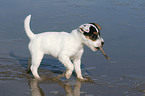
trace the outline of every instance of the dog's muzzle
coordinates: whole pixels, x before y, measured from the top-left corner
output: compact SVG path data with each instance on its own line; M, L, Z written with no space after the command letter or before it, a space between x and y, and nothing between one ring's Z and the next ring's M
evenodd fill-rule
M104 43L102 40L101 45L102 48L104 44ZM98 50L101 48L99 47L94 47Z

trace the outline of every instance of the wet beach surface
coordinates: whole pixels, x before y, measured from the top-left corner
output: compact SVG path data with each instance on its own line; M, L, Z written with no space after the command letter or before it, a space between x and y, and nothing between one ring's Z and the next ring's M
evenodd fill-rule
M0 1L0 96L64 96L68 95L69 96L73 95L74 96L145 96L145 31L145 1L143 0L78 0L69 1L65 0L52 0L54 1L46 0L7 0L3 1ZM80 82L76 77L75 72L68 81L64 78L57 80L53 79L67 70L57 59L46 55L41 64L39 71L41 77L46 78L42 81L35 80L31 74L27 74L26 71L27 66L30 55L27 46L29 42L29 39L24 32L23 23L24 18L30 14L32 15L31 24L31 28L34 33L38 33L48 31L64 31L69 32L84 23L90 22L94 22L98 24L102 27L101 34L105 41L104 50L110 58L109 62L103 55L100 51L93 52L87 47L85 47L85 51L82 57L82 74L86 77L91 79L87 82Z

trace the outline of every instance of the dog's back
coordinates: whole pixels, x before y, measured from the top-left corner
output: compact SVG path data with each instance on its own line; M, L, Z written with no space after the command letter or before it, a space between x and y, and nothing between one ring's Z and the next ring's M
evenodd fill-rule
M36 34L36 36L32 39L30 41L29 46L29 50L33 50L32 51L35 49L37 50L42 49L40 50L44 52L42 53L53 55L51 56L57 57L60 51L61 50L65 48L69 47L69 42L71 38L72 40L72 36L68 33L62 32L43 32L45 33ZM67 44L66 43L68 43L67 46L68 47L64 46Z

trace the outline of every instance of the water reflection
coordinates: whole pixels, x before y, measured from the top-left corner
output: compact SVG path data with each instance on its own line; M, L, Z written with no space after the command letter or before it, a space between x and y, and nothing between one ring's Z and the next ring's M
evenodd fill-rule
M65 89L66 93L66 96L80 96L80 94L81 82L78 80L77 80L75 85L74 86L74 90L72 89L72 85L68 84L70 83L64 84L59 84Z
M29 85L31 89L31 96L45 96L44 92L43 91L39 86L38 80L34 79L33 80L28 82Z
M76 80L75 84L71 84L70 82L64 83L58 83L58 85L62 87L62 89L63 87L66 93L66 96L80 96L81 92L80 90L81 88L81 82L78 80ZM31 90L31 96L45 96L46 95L42 89L39 85L41 82L42 84L42 82L35 79L31 80L29 80L28 85L30 86ZM54 92L50 92L52 95L52 93L57 94L62 92L56 92L58 91Z

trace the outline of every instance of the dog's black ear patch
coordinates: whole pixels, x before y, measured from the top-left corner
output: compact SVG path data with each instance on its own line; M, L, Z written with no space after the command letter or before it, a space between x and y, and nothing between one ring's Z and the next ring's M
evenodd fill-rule
M92 25L89 29L89 32L84 32L84 35L89 36L93 34L94 34L95 31L97 35L97 32L100 36L100 30L98 29L97 31L96 28L95 29Z
M88 24L92 24L89 29L89 32L84 32L83 34L88 37L93 41L97 40L98 39L100 35L100 31L101 27L97 24L95 23L90 23ZM100 28L97 27L99 26Z
M94 23L89 23L95 26L98 30L98 33L100 37L100 32L101 28L98 24ZM97 32L96 30L95 32Z
M89 29L89 32L84 32L84 35L89 37L90 39L94 41L98 39L98 33L96 29L96 27L95 29L92 25Z
M89 23L91 24L95 26L96 26L97 29L101 30L102 29L98 24L94 23Z

